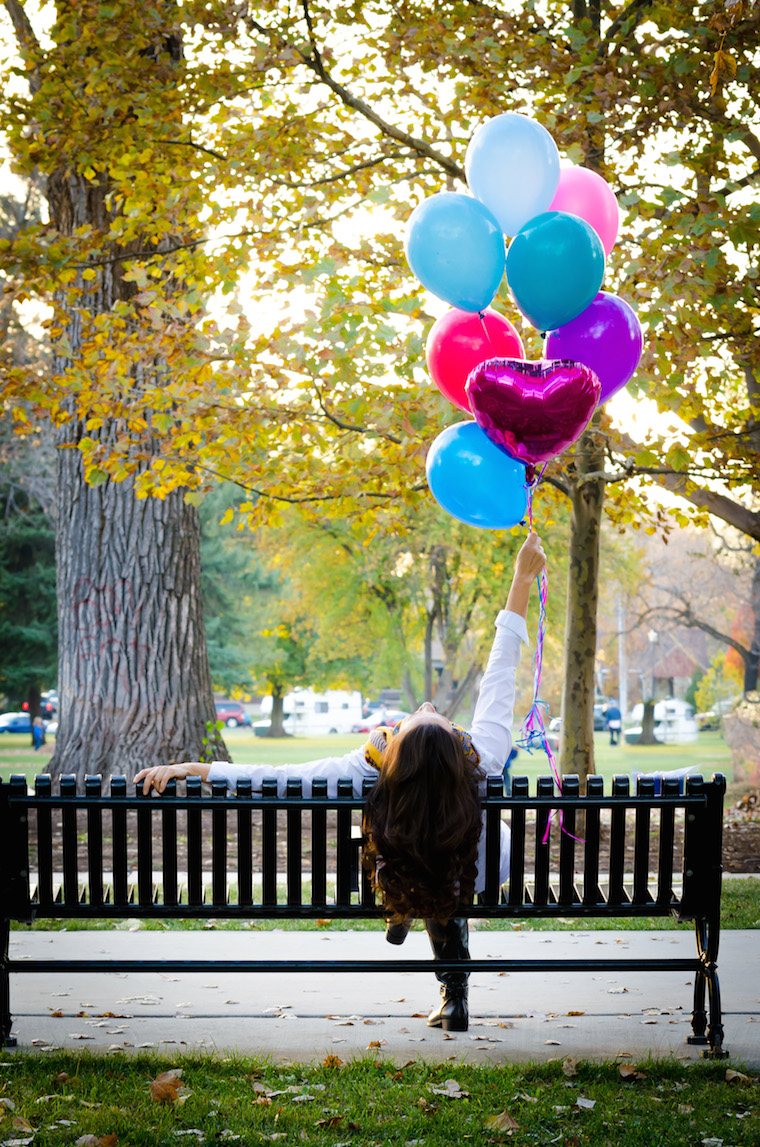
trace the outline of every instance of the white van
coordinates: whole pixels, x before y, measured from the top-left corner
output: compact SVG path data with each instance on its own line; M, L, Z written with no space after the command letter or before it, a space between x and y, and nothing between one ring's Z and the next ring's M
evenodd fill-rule
M698 739L699 727L694 715L694 707L680 698L669 698L655 703L654 710L654 735L661 742L667 744L677 744L694 742ZM631 717L638 725L625 731L626 743L636 743L641 733L641 722L643 718L643 704L639 703L633 707Z
M298 736L316 736L328 734L350 734L353 726L362 720L362 696L360 692L335 690L319 694L304 687L286 695L283 702L284 721L283 726L286 732ZM271 714L272 696L266 696L262 698L261 711L264 716Z

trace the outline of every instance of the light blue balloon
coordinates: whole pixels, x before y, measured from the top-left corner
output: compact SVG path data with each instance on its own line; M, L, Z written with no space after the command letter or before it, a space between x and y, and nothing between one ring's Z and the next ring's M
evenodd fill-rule
M486 529L508 529L523 521L527 508L526 468L492 443L482 429L473 421L464 421L448 427L435 439L427 455L426 474L429 487L435 499L450 515L467 524Z
M560 170L558 149L549 132L535 120L517 113L505 113L487 121L476 130L468 146L465 162L466 177L471 191L495 216L506 235L513 237L530 218L549 209L558 187Z
M553 330L571 321L588 307L600 290L604 278L605 258L602 242L594 229L584 220L568 213L551 211L537 216L524 226L511 242L507 254L507 282L518 308L536 329L543 332Z
M407 224L405 243L405 252L410 268L422 284L435 295L457 309L479 313L487 307L495 295L504 274L505 260L504 238L498 224L489 211L477 199L458 193L442 192L430 196L414 210Z

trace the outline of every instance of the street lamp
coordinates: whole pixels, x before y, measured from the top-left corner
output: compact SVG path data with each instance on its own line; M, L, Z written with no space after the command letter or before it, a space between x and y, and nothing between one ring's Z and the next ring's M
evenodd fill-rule
M647 636L651 647L651 695L653 704L655 700L655 647L659 638L657 631L650 629Z

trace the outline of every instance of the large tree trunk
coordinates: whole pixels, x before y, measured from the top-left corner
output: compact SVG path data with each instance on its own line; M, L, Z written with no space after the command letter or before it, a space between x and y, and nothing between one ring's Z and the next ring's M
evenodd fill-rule
M269 729L266 732L266 736L274 738L282 738L288 735L284 728L284 704L283 706L284 698L281 689L273 687L272 692L272 709Z
M171 493L164 500L135 498L132 479L116 482L108 478L95 488L86 484L78 444L85 434L106 452L116 437L138 433L113 412L132 390L157 381L150 375L166 374L166 364L146 355L147 363L124 363L119 376L125 392L102 400L101 417L84 424L72 405L58 432L58 478L56 523L58 572L60 717L56 748L51 764L52 774L132 774L141 767L189 759L229 759L224 743L218 738L202 615L197 510L185 504L182 490ZM60 301L67 313L66 332L68 348L53 359L54 374L70 374L72 395L88 381L79 353L99 317L111 314L120 301L132 298L139 288L125 280L123 256L157 246L148 238L121 248L107 243L93 279L89 269ZM64 237L86 230L105 235L111 222L108 173L87 177L66 161L65 152L59 166L49 173L47 188L51 228ZM172 21L176 5L165 4L166 32L156 31L156 47L147 55L156 65L155 83L172 92L182 48ZM150 454L150 442L135 439L136 459Z
M229 758L216 732L214 703L205 642L200 584L199 525L195 508L185 505L181 491L163 499L134 499L131 482L110 483L94 488L85 485L78 452L63 449L59 453L59 506L57 520L59 631L59 726L51 769L54 774L132 774L140 768L175 761Z
M756 558L751 587L751 601L752 631L749 648L749 655L744 661L744 695L758 690L758 673L760 665L760 555Z
M585 479L586 475L603 471L603 452L593 426L579 440L574 450L575 471L570 489L572 507L567 588L567 610L564 649L564 677L561 708L562 732L560 751L561 771L565 774L577 774L583 779L594 772L593 725L594 669L596 652L599 557L601 524L604 496L604 481L598 478Z

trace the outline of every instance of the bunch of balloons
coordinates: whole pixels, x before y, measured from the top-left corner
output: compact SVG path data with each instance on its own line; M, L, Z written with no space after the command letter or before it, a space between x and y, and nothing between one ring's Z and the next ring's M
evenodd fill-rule
M471 194L444 192L432 195L415 209L407 225L405 248L409 266L422 284L452 308L433 325L425 347L428 370L440 390L453 404L476 418L449 427L434 441L427 458L427 479L434 497L453 517L483 528L509 528L523 519L535 466L559 454L580 436L598 407L625 386L636 370L642 351L642 333L634 311L624 300L602 290L606 259L616 240L620 216L614 192L598 174L582 167L560 167L559 151L549 132L537 122L516 112L492 117L475 132L467 151L465 167ZM545 359L527 362L519 334L507 318L489 307L506 273L509 291L521 315L546 336Z

